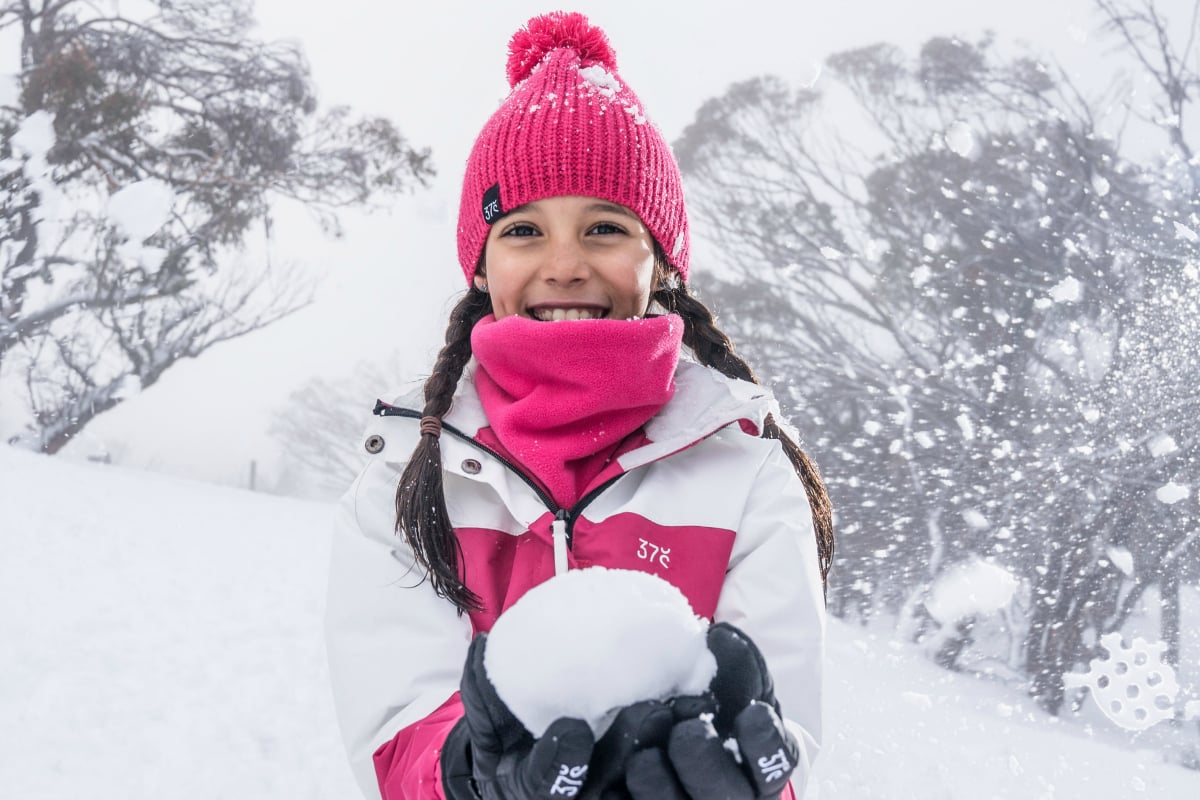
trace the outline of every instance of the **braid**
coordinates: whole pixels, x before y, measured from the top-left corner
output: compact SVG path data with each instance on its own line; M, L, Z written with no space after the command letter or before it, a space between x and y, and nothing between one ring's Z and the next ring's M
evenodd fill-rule
M437 594L453 602L460 612L478 610L482 607L479 597L467 588L461 549L450 522L443 489L440 444L437 434L423 433L401 477L396 494L397 532L403 534L418 562L425 567ZM471 356L470 335L475 323L492 311L490 296L472 287L451 312L444 345L424 386L425 405L422 414L440 418L449 411L454 392L464 369Z
M693 351L700 363L718 370L727 377L760 383L746 362L736 355L734 345L728 336L716 326L712 313L702 302L689 294L686 285L680 284L654 292L653 300L670 312L679 314L684 323L683 343ZM779 440L794 469L804 485L811 509L817 544L819 566L823 584L828 587L828 574L832 565L835 543L831 500L816 465L779 425L772 414L767 414L761 437Z

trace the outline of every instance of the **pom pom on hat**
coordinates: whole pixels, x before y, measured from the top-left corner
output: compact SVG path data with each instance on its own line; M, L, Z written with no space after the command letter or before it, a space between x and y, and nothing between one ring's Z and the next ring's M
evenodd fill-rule
M533 18L511 38L506 71L512 89L479 133L466 165L459 211L458 257L469 285L480 265L491 226L515 208L546 198L569 195L599 198L631 209L645 225L681 279L687 281L690 245L681 174L663 134L649 119L636 93L617 75L615 54L606 35L582 14L558 11Z
M554 49L568 48L576 51L582 61L602 64L609 71L616 71L615 54L605 33L591 24L586 16L577 12L556 11L531 19L524 28L516 32L510 41L507 74L509 84L513 87L527 78L534 68Z

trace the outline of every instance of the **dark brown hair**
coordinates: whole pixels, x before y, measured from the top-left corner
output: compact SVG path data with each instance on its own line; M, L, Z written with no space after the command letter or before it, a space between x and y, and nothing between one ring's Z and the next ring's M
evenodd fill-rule
M437 435L423 434L400 480L396 493L397 531L404 535L418 562L424 566L437 594L451 601L462 612L482 609L479 597L466 587L461 547L449 519L443 490L441 453ZM667 311L678 314L684 321L683 343L691 349L699 362L729 377L759 383L752 370L736 353L731 340L716 325L711 311L688 291L686 285L669 280L673 275L660 251L656 259L656 274L660 287L651 298ZM425 403L422 415L441 417L449 410L456 387L471 356L470 333L475 323L492 311L490 297L473 286L452 311L444 345L424 388ZM835 549L831 501L817 467L768 413L761 436L779 441L806 489L814 523L822 581L826 584Z

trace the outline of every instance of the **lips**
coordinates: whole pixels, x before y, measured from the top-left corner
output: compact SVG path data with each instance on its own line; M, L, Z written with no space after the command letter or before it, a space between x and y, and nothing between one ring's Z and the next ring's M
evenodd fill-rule
M530 315L535 319L541 321L556 321L590 319L602 319L607 312L603 309L592 307L579 307L575 308L563 307L541 307L530 309Z

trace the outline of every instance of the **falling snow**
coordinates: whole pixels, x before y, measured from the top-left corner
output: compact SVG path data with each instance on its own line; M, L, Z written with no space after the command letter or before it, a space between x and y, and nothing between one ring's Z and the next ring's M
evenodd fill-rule
M1157 489L1155 493L1158 500L1164 504L1171 505L1182 501L1190 496L1190 489L1187 485L1178 484L1172 481Z
M945 136L946 145L955 153L964 158L969 158L976 154L977 148L976 138L973 130L970 125L962 121L956 121L947 130Z

